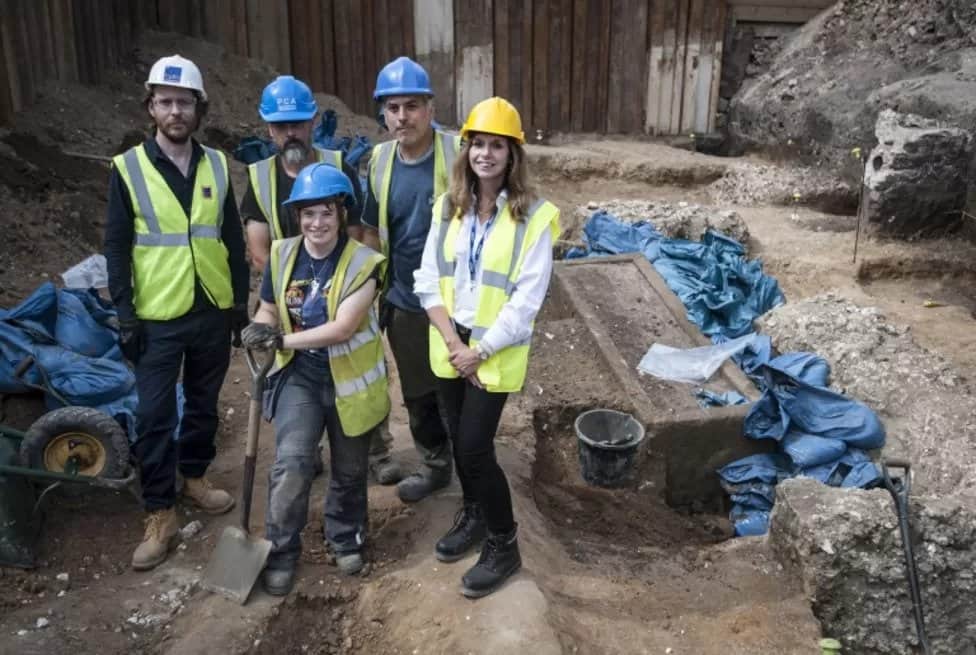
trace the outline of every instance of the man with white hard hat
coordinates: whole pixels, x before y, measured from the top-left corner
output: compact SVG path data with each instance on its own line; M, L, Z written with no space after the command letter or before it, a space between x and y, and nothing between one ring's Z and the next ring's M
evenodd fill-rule
M132 556L133 569L148 570L163 562L179 540L179 522L175 511L177 470L184 477L183 498L206 513L221 514L235 506L230 494L214 487L204 475L215 454L215 434L218 426L217 399L229 364L232 335L238 346L240 330L247 325L249 278L242 231L224 153L202 145L192 138L207 110L208 100L198 66L177 54L159 59L148 74L144 105L156 128L150 138L113 159L107 214L105 244L110 293L119 313L121 351L134 367L139 403L136 412L133 452L140 466L142 493L147 516L144 537ZM182 373L185 401L179 419L176 386Z

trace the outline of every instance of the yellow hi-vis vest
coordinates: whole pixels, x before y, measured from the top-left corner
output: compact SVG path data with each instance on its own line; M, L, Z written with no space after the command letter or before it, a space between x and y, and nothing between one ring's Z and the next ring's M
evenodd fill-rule
M397 141L391 140L376 145L373 149L369 166L369 178L372 191L378 203L378 234L383 257L389 258L389 230L388 201ZM451 171L460 147L460 137L435 129L434 140L434 198L438 197L448 190ZM385 281L385 263L381 273Z
M549 229L554 241L559 235L559 209L551 203L539 198L528 210L528 218L522 222L513 219L507 202L497 218L485 242L483 255L481 282L469 346L474 347L494 322L514 291L527 253L545 231ZM531 338L501 349L479 365L477 376L489 392L515 392L521 389L526 375ZM445 215L448 204L445 194L434 204L432 230L438 230L437 259L440 291L448 314L454 316L456 242L462 221L459 216L451 219ZM450 362L447 346L439 331L431 324L429 353L432 370L436 376L443 378L457 378L458 374Z
M143 144L113 158L113 163L128 188L134 213L135 236L132 254L133 268L132 274L134 307L138 318L152 320L170 320L184 315L193 306L196 277L212 304L221 309L228 309L234 303L227 249L220 239L224 205L229 186L228 168L224 154L206 146L197 167L190 216L186 215L179 201L148 157Z
M379 327L375 309L371 306L356 332L348 341L328 346L329 364L335 388L337 410L344 433L350 437L364 434L383 420L390 411L387 373ZM335 320L339 305L350 295L361 287L384 259L380 254L352 239L348 239L336 267L326 300L328 321ZM271 248L271 262L272 284L279 315L279 323L286 334L293 331L286 303L287 289L304 236L299 236L273 242ZM277 352L275 372L280 371L292 361L295 353L291 349Z
M248 165L249 178L259 207L270 228L272 241L286 238L279 216L279 205L276 186L277 182L277 174L276 167L278 154ZM342 171L343 156L341 151L332 150L315 147L318 162L327 163Z

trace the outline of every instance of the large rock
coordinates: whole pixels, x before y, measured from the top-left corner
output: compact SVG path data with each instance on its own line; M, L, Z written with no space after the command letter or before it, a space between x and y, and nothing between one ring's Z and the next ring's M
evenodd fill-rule
M885 490L868 491L831 488L809 479L795 478L778 484L768 541L781 564L800 578L825 633L842 641L845 651L862 655L901 654L916 653L917 641L903 551L893 500ZM956 498L912 498L911 513L913 541L929 641L937 655L976 655L976 512L973 505Z
M976 126L976 3L968 0L844 0L805 25L790 38L767 71L747 82L731 101L729 121L730 136L743 147L797 155L805 160L822 164L856 182L861 172L849 151L857 145L865 152L875 145L873 130L879 112L886 108L896 108L971 130Z
M867 190L865 216L877 232L890 236L911 237L941 234L958 227L963 219L961 212L966 207L968 175L972 153L972 137L966 130L946 127L937 121L886 109L880 113L876 127L878 143L868 158L864 182Z

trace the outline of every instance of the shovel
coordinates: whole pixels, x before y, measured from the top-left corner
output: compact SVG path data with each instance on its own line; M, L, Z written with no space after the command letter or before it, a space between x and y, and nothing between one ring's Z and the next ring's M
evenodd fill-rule
M924 655L929 655L932 651L926 633L921 594L912 544L908 505L911 487L911 464L906 460L887 458L882 461L883 484L892 496L898 517L901 538L905 557L907 574L918 640ZM892 478L889 469L902 469L903 475L899 478Z
M246 348L245 353L252 378L252 386L248 417L248 429L245 454L241 510L241 526L226 526L209 562L201 584L205 589L225 596L242 604L246 601L257 579L264 567L272 546L268 539L252 537L249 532L249 523L261 413L262 398L267 374L274 362L275 353L273 349L268 350L265 359L259 367L251 350Z

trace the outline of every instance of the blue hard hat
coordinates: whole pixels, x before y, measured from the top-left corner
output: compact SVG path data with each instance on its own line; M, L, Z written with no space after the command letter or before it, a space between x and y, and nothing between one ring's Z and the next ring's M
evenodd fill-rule
M325 163L314 163L302 169L295 180L290 195L283 205L290 206L296 204L323 200L340 195L344 195L344 204L348 207L354 203L352 186L347 176L332 165Z
M317 104L310 88L303 82L291 76L280 76L263 89L259 111L261 118L266 122L295 122L313 119L317 111Z
M373 97L377 101L384 97L402 95L421 95L434 96L429 77L424 68L414 61L407 57L401 56L383 67L378 75Z

